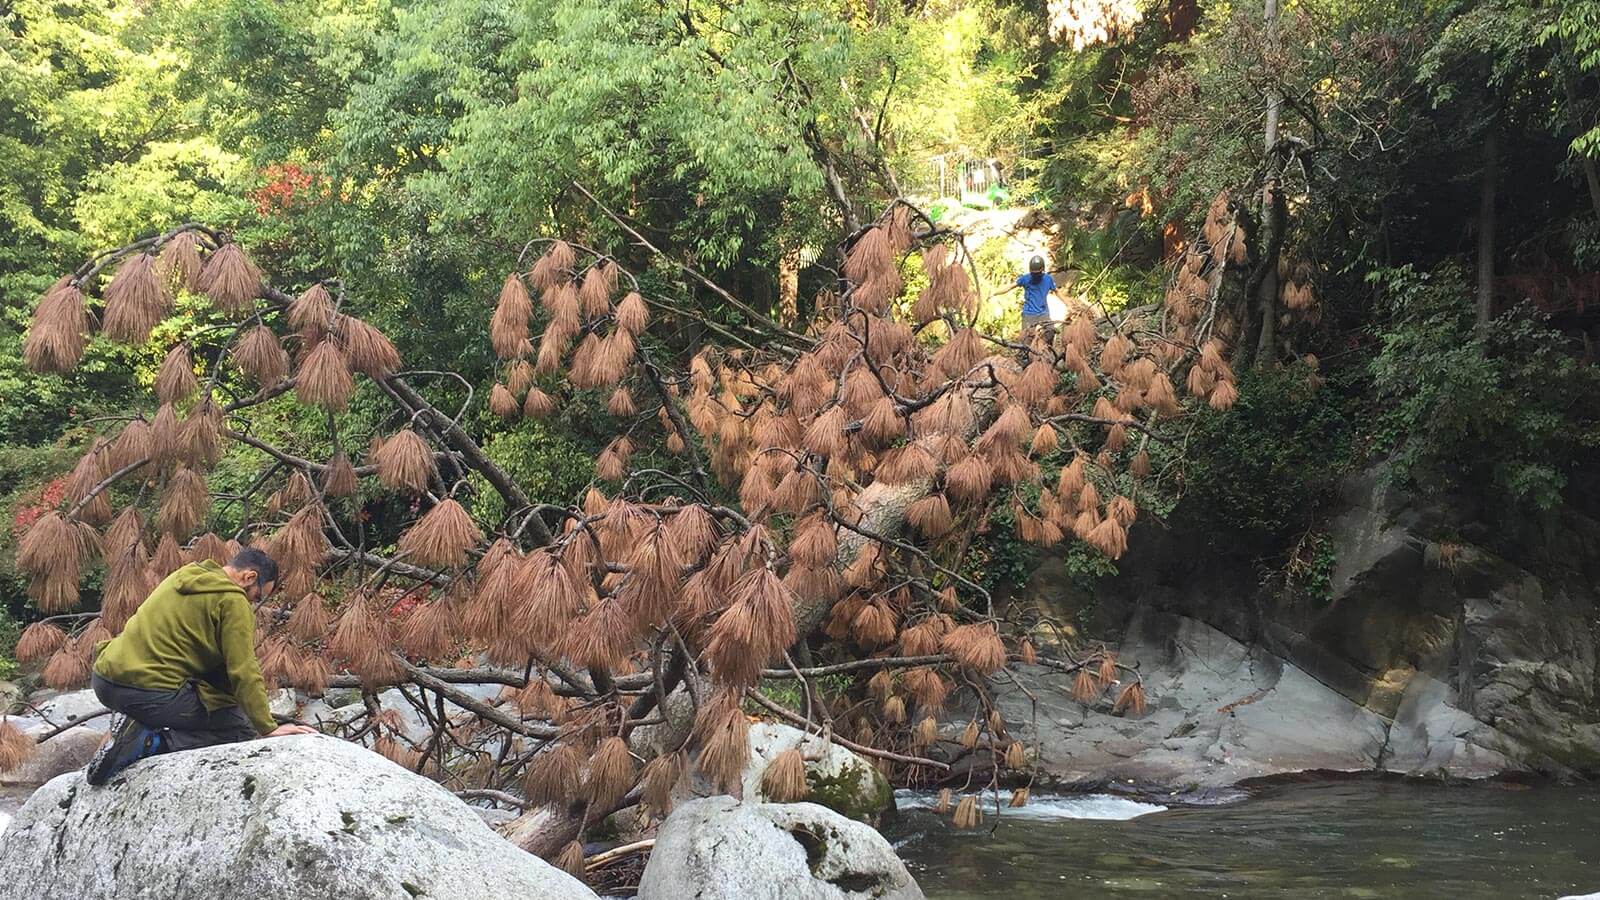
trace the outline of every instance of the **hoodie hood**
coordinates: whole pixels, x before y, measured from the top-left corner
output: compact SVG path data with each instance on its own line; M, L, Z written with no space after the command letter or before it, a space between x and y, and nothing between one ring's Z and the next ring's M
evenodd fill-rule
M176 592L185 595L208 594L231 592L243 594L243 589L227 576L222 567L213 560L209 559L186 565L175 571L171 577Z

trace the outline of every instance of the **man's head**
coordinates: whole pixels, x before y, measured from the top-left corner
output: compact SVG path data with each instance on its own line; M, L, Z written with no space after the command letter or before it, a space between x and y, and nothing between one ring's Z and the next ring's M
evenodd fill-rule
M1033 255L1029 262L1029 269L1030 273L1043 273L1045 270L1045 261L1043 257L1039 255Z
M247 547L240 550L224 569L229 578L242 588L250 602L257 603L269 597L275 588L279 576L277 563L271 556L258 548Z

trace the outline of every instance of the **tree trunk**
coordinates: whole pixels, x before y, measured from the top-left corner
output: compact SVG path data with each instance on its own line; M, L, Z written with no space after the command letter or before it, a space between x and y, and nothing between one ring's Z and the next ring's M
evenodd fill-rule
M861 513L856 527L875 535L898 539L905 526L906 513L911 505L932 492L933 480L929 479L895 485L876 480L861 491L855 502ZM800 597L795 610L796 633L800 642L819 629L841 594L819 597ZM970 443L998 414L995 388L988 386L963 386L955 389L969 390L974 410L974 427L965 437ZM848 567L872 538L841 526L838 530L835 564L840 571ZM995 368L1016 371L1020 368L1014 359L996 356L985 361ZM917 441L935 454L938 436L932 434Z
M1494 313L1495 248L1497 176L1499 152L1499 135L1496 121L1491 120L1483 145L1483 160L1477 242L1477 276L1476 321L1480 337L1486 334Z
M1582 169L1597 218L1600 218L1600 171L1597 171L1596 161L1591 157L1585 155L1578 157Z
M1185 42L1192 36L1201 17L1200 0L1168 0L1166 23L1168 27L1168 37L1175 42Z
M1579 154L1578 159L1596 215L1600 218L1600 178L1595 159L1587 155ZM1569 106L1575 109L1580 107L1579 92L1571 66L1563 66L1563 83ZM1564 41L1560 44L1563 55L1568 51Z
M798 248L789 248L781 254L778 261L779 321L786 327L794 327L799 321L798 296L799 288L800 256Z
M1276 86L1269 83L1264 139L1267 173L1262 191L1263 257L1260 265L1267 267L1256 288L1261 324L1255 358L1257 368L1272 368L1276 362L1276 333L1278 281L1277 270L1278 249L1281 245L1283 223L1279 213L1284 209L1279 197L1281 159L1277 148L1282 100ZM1276 48L1279 8L1278 0L1264 0L1264 24L1269 47Z
M1254 363L1257 368L1269 369L1275 367L1277 361L1276 330L1278 316L1277 299L1279 290L1278 259L1281 254L1286 214L1286 207L1281 197L1276 178L1272 178L1264 189L1263 206L1263 257L1259 264L1261 268L1256 293L1257 305L1260 312L1260 325Z
M507 840L525 851L553 863L567 844L579 836L583 822L582 804L574 806L539 807L530 809L498 829Z
M832 155L825 146L817 129L814 124L807 124L804 133L807 144L823 173L825 184L830 195L840 212L846 234L854 234L861 230L862 225L834 163Z

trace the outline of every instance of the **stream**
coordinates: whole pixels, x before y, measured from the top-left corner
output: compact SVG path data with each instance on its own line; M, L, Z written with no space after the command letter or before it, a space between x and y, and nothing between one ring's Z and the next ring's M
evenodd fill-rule
M1021 810L1006 809L996 825L991 796L982 827L960 832L927 808L930 796L900 796L902 815L884 829L931 900L1159 897L1273 898L1549 898L1600 891L1600 788L1514 785L1450 786L1407 781L1360 780L1286 784L1256 788L1223 805L1172 808L1102 795L1039 798Z

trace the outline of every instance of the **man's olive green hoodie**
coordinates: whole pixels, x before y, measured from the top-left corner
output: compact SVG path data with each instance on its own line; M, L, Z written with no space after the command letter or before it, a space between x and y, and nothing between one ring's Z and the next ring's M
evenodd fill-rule
M163 580L132 616L120 634L98 646L94 671L104 679L124 686L149 690L178 690L191 680L198 682L200 697L209 711L237 704L263 736L276 728L254 647L255 617L244 592L214 561L207 560L183 566Z

